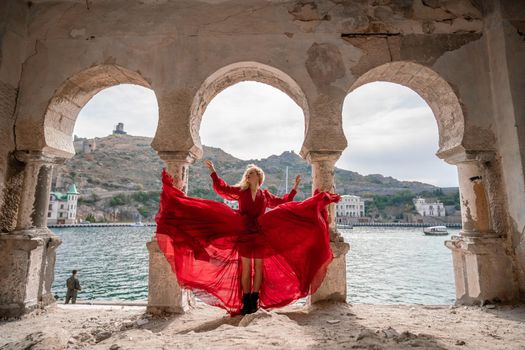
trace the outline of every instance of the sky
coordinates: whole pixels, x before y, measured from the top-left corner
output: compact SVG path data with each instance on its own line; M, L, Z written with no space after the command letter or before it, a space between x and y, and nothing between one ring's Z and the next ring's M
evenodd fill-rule
M448 164L435 156L438 146L438 131L436 121L430 108L418 94L404 86L383 82L376 82L361 86L347 95L343 107L343 128L349 145L335 166L363 174L380 174L402 180L420 181L443 187L458 186L457 171L455 167ZM292 150L299 154L304 135L304 117L301 108L283 92L271 86L255 82L241 82L222 91L209 104L203 116L200 132L201 140L204 145L218 147L240 159L258 159ZM93 97L80 111L73 134L82 137L102 137L110 134L118 122L123 122L127 134L154 137L158 119L158 108L154 92L144 87L124 84L105 89Z

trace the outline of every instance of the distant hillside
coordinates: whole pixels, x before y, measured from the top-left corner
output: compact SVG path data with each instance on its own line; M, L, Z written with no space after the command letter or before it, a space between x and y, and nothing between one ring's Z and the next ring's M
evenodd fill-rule
M111 207L114 214L117 206L121 212L126 210L122 206L128 205L132 211L136 204L133 199L126 200L122 195L137 192L151 192L150 199L143 198L144 213L154 213L155 198L161 188L160 174L164 164L150 145L152 138L127 135L112 135L96 139L96 150L91 153L79 153L56 170L59 177L58 184L66 185L73 182L77 184L86 212L95 209L99 212L107 212ZM212 160L215 164L220 176L230 183L237 183L247 164L254 163L262 167L266 174L265 187L276 193L284 193L285 175L285 167L289 167L289 186L298 173L303 179L297 199L302 199L311 194L311 167L304 159L292 152L284 152L280 155L273 155L265 159L245 161L238 159L218 148L204 146L204 157ZM438 187L419 182L403 181L377 174L364 176L354 172L336 168L335 175L337 192L343 194L355 194L367 197L392 194L406 190L416 193L434 190ZM218 199L211 188L211 182L208 170L200 159L190 169L189 195L213 199ZM112 199L119 194L121 199ZM81 218L84 213L79 213Z

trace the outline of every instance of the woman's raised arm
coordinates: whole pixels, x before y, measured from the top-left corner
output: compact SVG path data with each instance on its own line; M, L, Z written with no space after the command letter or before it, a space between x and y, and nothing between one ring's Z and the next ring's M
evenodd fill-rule
M213 187L216 193L222 197L229 200L239 200L240 188L237 186L231 186L225 181L219 177L213 164L210 160L204 160L204 164L207 166L210 171L210 175L213 181Z

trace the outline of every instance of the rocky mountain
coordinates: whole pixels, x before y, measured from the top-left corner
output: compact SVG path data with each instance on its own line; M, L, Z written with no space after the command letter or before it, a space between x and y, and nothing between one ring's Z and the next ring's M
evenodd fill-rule
M79 217L90 211L106 212L111 208L114 214L118 207L121 213L126 205L136 212L137 205L136 194L142 192L150 194L142 199L143 213L152 216L161 186L160 174L164 163L150 146L152 138L127 135L111 135L103 138L95 138L94 149L88 152L81 151L55 171L54 185L59 189L75 181L81 195L82 205L86 208L80 208ZM273 155L265 159L240 160L218 148L204 146L204 157L213 161L221 177L232 184L237 182L248 164L254 163L265 169L266 179L264 186L274 193L283 193L285 188L285 170L288 165L290 187L297 173L301 175L303 180L297 199L303 199L311 193L311 168L305 160L293 152L284 152L280 155ZM352 171L336 168L335 175L337 192L343 194L356 194L366 197L391 194L406 190L416 193L435 190L435 186L419 182L403 181L377 174L364 176ZM200 159L190 169L189 195L213 199L219 199L212 190L209 172Z

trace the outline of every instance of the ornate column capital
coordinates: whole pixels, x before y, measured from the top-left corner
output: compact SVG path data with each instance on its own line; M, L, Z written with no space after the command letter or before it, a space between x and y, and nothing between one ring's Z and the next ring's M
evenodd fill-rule
M165 162L173 162L182 163L193 164L198 157L198 156L189 151L161 151L157 152L160 158Z
M188 183L188 169L190 165L194 163L196 159L196 155L188 151L162 151L158 152L159 156L166 164L166 169L169 174L173 177L174 181L174 186L185 192L187 191Z
M38 151L30 150L19 150L14 152L13 157L24 164L23 171L23 181L20 187L17 218L16 229L21 230L36 227L45 227L47 224L47 211L49 200L49 193L51 186L51 178L54 165L63 163L66 158L58 157L52 153L42 150Z
M27 164L32 163L37 163L42 165L47 164L51 165L58 164L62 164L65 162L66 158L61 157L57 157L53 155L48 154L43 151L19 150L18 150L14 152L14 157L19 161Z
M496 152L493 150L468 150L461 146L457 146L457 147L436 153L439 158L445 160L448 164L456 165L460 163L471 162L486 162L494 160L496 157Z
M335 163L340 157L342 153L342 151L308 151L308 152L305 156L306 160L310 163L318 162L323 161L329 161Z

